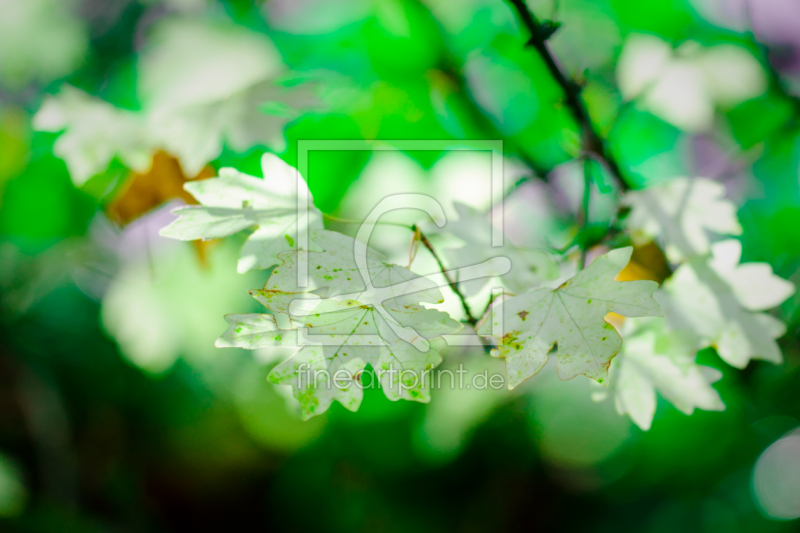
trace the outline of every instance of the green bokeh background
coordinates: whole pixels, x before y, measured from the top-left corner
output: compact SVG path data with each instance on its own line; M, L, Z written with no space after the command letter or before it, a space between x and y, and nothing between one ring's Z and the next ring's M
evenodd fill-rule
M613 531L795 531L799 522L768 519L750 493L754 462L769 445L800 424L800 360L798 298L794 296L777 312L789 329L780 342L786 359L780 366L754 361L742 372L726 366L711 348L699 354L701 363L720 369L725 377L715 385L728 409L685 416L660 398L653 429L644 433L614 412L611 402L592 403L586 384L538 377L527 391L459 426L457 405L432 406L389 402L379 390L367 390L360 412L349 413L336 403L325 416L302 423L266 379L270 366L241 350L214 350L213 340L224 328L223 313L256 311L245 290L263 283L266 273L235 274L236 238L213 248L208 265L200 266L188 245L155 273L166 281L154 286L181 330L180 356L169 370L152 374L127 360L102 324L100 300L75 283L70 269L87 261L82 251L104 202L102 185L74 188L64 162L52 153L55 134L32 132L31 118L46 97L67 82L123 108L136 109L136 61L143 24L172 8L156 2L117 1L76 3L90 39L81 60L59 76L5 79L0 85L0 256L0 530L41 532L228 531L510 531L514 530ZM272 25L263 2L220 0L185 16L226 20L270 35L288 67L301 72L323 69L346 76L364 103L304 113L287 126L284 160L296 165L298 139L442 139L465 144L474 139L504 139L506 154L548 169L573 159L579 151L578 131L542 61L524 45L526 34L506 2L489 0L463 4L406 0L340 3L343 20L315 33L293 33ZM797 97L774 78L764 95L718 112L718 130L738 153L757 148L745 169L750 183L736 199L743 228L743 261L767 261L783 278L800 281L800 146ZM634 104L622 105L614 75L619 42L606 61L584 72L586 104L636 188L695 169L686 159L686 146L694 138ZM683 0L603 0L592 3L620 35L647 32L676 45L689 38L707 46L725 43L743 44L770 70L768 50L749 33L718 27ZM309 161L309 183L318 208L335 214L371 157L366 152L316 152ZM256 173L264 146L245 152L226 150L213 164ZM408 152L422 168L431 168L443 153ZM588 3L561 0L560 9L579 17ZM300 3L300 20L321 17L309 0ZM549 2L530 2L543 19L553 10ZM581 64L578 52L564 64ZM465 17L442 16L463 9Z

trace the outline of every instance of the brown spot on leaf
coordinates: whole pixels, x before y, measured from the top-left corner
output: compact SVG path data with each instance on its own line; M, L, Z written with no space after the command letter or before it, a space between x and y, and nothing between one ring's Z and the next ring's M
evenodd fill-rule
M517 351L522 349L522 344L518 340L518 336L522 331L511 331L507 333L500 339L499 346L508 346L512 348Z

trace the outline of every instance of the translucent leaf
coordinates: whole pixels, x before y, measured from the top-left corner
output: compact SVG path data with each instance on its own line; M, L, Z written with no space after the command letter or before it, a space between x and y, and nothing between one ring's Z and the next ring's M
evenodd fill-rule
M751 263L739 264L741 257L742 247L739 241L733 239L715 243L712 247L712 256L710 265L730 286L742 307L752 311L761 311L773 308L779 305L791 296L795 291L794 284L774 274L770 265L766 263Z
M219 101L250 87L268 78L274 78L285 69L278 51L266 35L252 31L245 27L232 24L213 24L202 20L182 17L164 18L156 25L138 62L138 92L149 108L156 109L207 104Z
M238 267L240 273L255 269L266 269L281 262L277 255L284 250L297 250L299 232L322 227L321 213L311 204L312 199L306 183L295 169L274 155L266 153L262 158L263 179L248 175L231 168L220 169L220 177L188 183L184 186L202 205L182 207L174 211L179 218L160 232L162 236L183 240L208 239L224 237L252 227L257 226L243 247ZM308 198L309 210L298 211L298 193Z
M100 317L104 329L117 344L123 358L145 372L156 375L167 373L181 356L191 364L207 361L217 357L213 345L221 321L220 317L226 310L248 304L244 290L258 277L254 272L253 277L231 275L230 266L237 254L230 242L217 246L209 253L207 265L200 265L190 247L178 246L171 251L159 249L158 236L145 236L151 239L152 259L126 262L116 275L103 296ZM142 232L147 221L143 220L127 228L126 233Z
M636 243L642 244L657 237L662 237L666 242L666 252L671 261L678 261L683 258L707 253L709 249L708 231L725 235L740 235L742 230L736 215L736 206L731 202L724 199L725 189L720 183L704 178L692 179L680 177L663 184L648 188L644 190L628 192L622 202L632 208L626 223Z
M613 394L617 411L621 414L628 414L639 427L646 431L651 427L656 408L656 395L657 391L679 410L688 415L692 414L695 408L714 411L724 410L725 405L711 385L723 376L716 369L696 364L696 349L677 336L666 332L663 327L663 321L629 320L623 328L624 344L622 350L612 363L611 370L612 378L610 387L597 392L593 395L595 400L601 400Z
M624 98L629 99L639 98L646 109L666 121L686 131L703 131L712 129L716 107L732 107L764 93L768 87L767 78L760 64L749 51L739 46L728 44L705 47L694 41L685 41L675 50L666 42L654 36L632 34L626 41L618 62L617 78Z
M401 266L384 263L380 255L364 247L356 247L352 238L330 231L310 231L309 238L321 251L286 251L279 254L282 264L274 269L264 289L250 292L255 298L267 307L272 315L232 315L227 317L230 327L217 342L218 347L241 347L253 349L269 346L288 346L301 348L292 358L276 367L269 377L274 383L292 385L304 419L324 412L335 399L352 411L359 407L364 393L358 377L368 363L375 369L385 394L392 400L404 399L425 402L429 400L429 379L425 374L441 362L439 354L430 348L427 340L457 331L462 326L443 312L423 307L422 303L440 303L443 296L434 282L416 275ZM300 287L298 275L301 268L308 272L308 287Z
M617 282L613 279L629 261L633 249L629 247L615 250L597 258L585 269L556 289L542 289L517 296L494 306L491 316L478 330L479 334L499 337L498 348L492 351L492 356L505 357L510 389L538 372L546 364L548 352L558 343L558 374L563 379L570 379L581 373L601 383L605 381L611 360L621 349L622 340L612 325L603 319L610 311L627 316L661 316L661 310L651 296L658 286L654 281Z
M713 345L726 362L737 368L744 368L751 359L761 359L776 363L782 362L781 351L775 340L785 333L785 325L768 314L753 312L778 304L794 293L795 287L790 283L774 275L768 265L759 263L738 265L741 246L737 241L724 241L711 246L712 257L696 257L681 265L655 296L660 305L664 308L669 326L676 333L692 339L698 348Z
M293 109L310 107L319 103L309 83L285 88L278 83L285 68L276 48L266 36L236 25L216 25L188 19L167 19L156 27L149 48L141 56L139 68L139 92L146 104L150 130L166 151L178 157L188 174L197 174L207 163L219 157L225 144L238 151L245 151L257 145L267 145L278 151L284 149L283 127L296 116ZM284 109L281 115L264 113L260 108L264 104L279 105Z
M558 269L548 254L542 251L518 248L509 243L507 238L503 239L503 246L492 247L492 225L487 215L459 202L454 202L454 206L459 216L457 220L448 222L445 228L436 231L450 233L465 244L460 248L447 248L442 252L447 261L447 265L450 270L480 263L486 266L482 271L479 278L461 284L463 292L470 296L477 294L489 281L492 277L498 276L498 272L492 270L486 260L496 257L507 257L511 262L511 270L499 278L505 287L515 294L521 293L541 285L545 281L553 280L558 277Z
M149 126L165 149L179 158L187 173L197 173L209 162L219 157L225 144L236 151L243 152L255 146L268 146L279 152L285 148L283 133L284 126L299 115L296 110L317 105L318 101L309 85L292 88L278 87L268 81L215 102L186 106L165 107L152 111L149 116ZM281 110L280 114L264 111L279 106Z
M66 162L71 178L76 186L81 186L91 177L105 170L115 157L132 170L142 173L148 170L155 147L143 118L136 113L119 109L76 88L65 86L58 95L47 98L33 119L33 128L40 131L63 132L55 142L54 153Z
M0 0L0 81L14 89L18 89L33 81L48 83L71 72L84 58L88 42L88 29L76 12L80 6L76 0Z
M318 83L282 79L285 67L274 45L263 35L236 25L215 25L195 20L167 18L159 23L141 55L137 71L139 97L143 104L143 111L135 112L120 109L71 87L65 87L59 95L48 99L34 119L34 128L45 131L64 132L56 142L54 153L66 161L74 182L79 185L106 169L116 155L131 171L146 172L153 153L161 149L178 159L186 175L198 175L206 165L220 156L225 145L242 153L258 145L284 149L283 127L298 115L296 109L318 106L321 102L317 97Z

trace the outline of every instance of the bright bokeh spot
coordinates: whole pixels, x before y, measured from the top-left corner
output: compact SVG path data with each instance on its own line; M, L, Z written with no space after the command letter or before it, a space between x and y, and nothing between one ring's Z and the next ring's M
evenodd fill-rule
M752 480L753 496L762 513L771 518L781 520L791 520L800 518L800 431L796 430L773 444L764 451L755 464Z

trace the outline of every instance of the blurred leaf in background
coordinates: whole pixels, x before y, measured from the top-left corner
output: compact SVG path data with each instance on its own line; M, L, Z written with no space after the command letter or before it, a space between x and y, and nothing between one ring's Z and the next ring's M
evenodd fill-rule
M33 532L306 530L343 531L510 531L525 530L790 532L797 529L800 407L800 297L788 288L800 281L800 6L794 0L460 0L0 0L0 530ZM610 388L600 395L585 377L560 381L552 354L543 356L544 370L514 389L475 386L487 376L504 376L504 364L481 346L434 345L446 370L470 386L432 388L430 404L390 401L379 388L366 388L358 413L337 406L305 423L289 387L272 384L266 377L293 352L283 347L216 349L227 314L265 312L247 291L264 287L272 270L235 273L240 249L251 231L195 245L161 238L158 231L176 218L169 210L195 202L182 184L215 177L227 166L260 179L263 154L297 167L299 140L359 140L380 150L313 150L308 155L307 185L327 229L355 236L360 221L388 194L423 193L440 200L449 223L428 232L417 210L392 211L383 221L421 227L448 266L482 254L492 207L492 158L473 141L503 140L504 244L526 259L560 255L565 260L530 275L552 290L575 274L584 245L587 263L615 248L634 245L632 259L617 281L651 279L689 311L663 330L634 318L620 322L624 348L611 365ZM525 5L552 32L546 43L559 69L575 84L593 125L622 169L624 183L600 160L585 171L586 139L561 87L534 46L514 4ZM437 260L408 227L378 226L369 244L421 276L439 271ZM466 322L462 301L445 285L438 310ZM495 281L466 294L466 305L484 309ZM395 140L437 140L436 150L392 150ZM683 263L686 241L709 256ZM475 223L459 230L458 212L475 214ZM504 287L522 293L529 276ZM760 351L742 339L760 339Z

